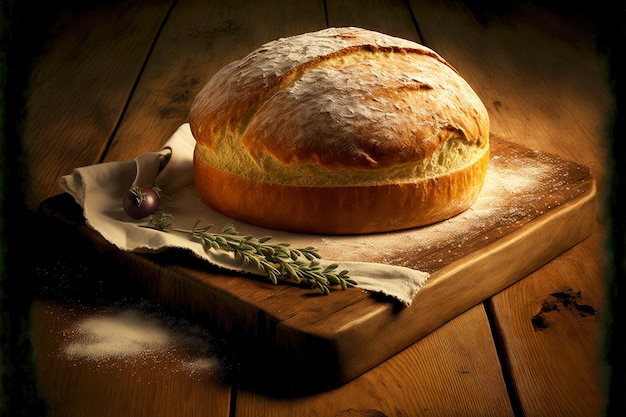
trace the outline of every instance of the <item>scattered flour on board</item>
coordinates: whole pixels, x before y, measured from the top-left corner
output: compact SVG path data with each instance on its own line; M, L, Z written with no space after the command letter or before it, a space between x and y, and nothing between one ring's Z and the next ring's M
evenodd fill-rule
M482 191L475 203L465 212L444 221L428 226L402 231L353 237L348 236L336 237L322 237L319 246L321 251L330 253L338 260L362 260L396 264L402 266L407 266L422 253L448 247L450 252L500 224L512 223L529 218L536 213L529 212L532 200L544 197L540 191L558 189L560 180L554 177L554 161L545 158L539 153L534 153L527 157L504 157L497 155L492 156Z

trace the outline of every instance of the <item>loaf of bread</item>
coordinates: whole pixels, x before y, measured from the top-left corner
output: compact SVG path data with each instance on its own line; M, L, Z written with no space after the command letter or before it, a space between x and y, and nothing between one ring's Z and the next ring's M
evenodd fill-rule
M359 28L347 27L327 29L272 41L218 71L199 92L190 108L189 123L196 142L194 157L194 176L199 195L212 208L235 219L270 228L303 233L332 234L358 234L393 231L431 224L457 215L471 206L482 189L489 161L489 118L484 104L458 72L437 53L415 42Z

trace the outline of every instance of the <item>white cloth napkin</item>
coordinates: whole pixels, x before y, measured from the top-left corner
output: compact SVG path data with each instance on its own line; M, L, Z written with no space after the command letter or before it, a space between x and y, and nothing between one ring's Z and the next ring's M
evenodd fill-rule
M167 197L160 200L163 210L173 215L173 223L176 228L191 229L198 221L203 225L215 225L215 231L221 230L223 226L232 225L241 235L271 236L274 243L288 242L294 248L313 246L321 250L322 264L338 263L340 271L345 268L362 289L387 295L408 306L429 277L428 273L405 267L365 261L358 251L343 251L342 246L352 248L367 244L368 236L356 236L334 241L330 236L297 234L261 228L226 217L208 207L197 195L193 177L193 153L196 142L186 122L170 137L160 151L139 155L134 161L102 163L75 169L71 175L63 176L60 180L61 187L72 196L83 209L86 224L96 230L107 240L122 250L141 252L159 251L171 247L187 249L200 258L219 267L239 272L262 274L258 271L240 266L231 254L218 253L207 249L198 241L185 234L159 231L139 226L146 224L147 220L135 220L126 215L122 206L123 195L133 186L143 186L156 183ZM334 254L355 252L354 259L332 260Z

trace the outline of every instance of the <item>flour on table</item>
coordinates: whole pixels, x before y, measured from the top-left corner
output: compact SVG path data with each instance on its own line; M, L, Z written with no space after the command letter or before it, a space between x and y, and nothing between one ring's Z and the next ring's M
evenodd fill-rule
M178 319L146 311L141 305L137 305L91 315L79 321L69 334L67 342L63 349L64 354L71 359L104 362L112 358L125 360L144 359L167 356L180 360L179 366L190 373L211 370L219 366L218 359L211 354L211 337L205 330Z

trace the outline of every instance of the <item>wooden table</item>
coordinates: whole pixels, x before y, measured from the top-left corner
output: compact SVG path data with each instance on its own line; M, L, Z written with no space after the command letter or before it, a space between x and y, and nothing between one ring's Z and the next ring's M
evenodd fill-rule
M209 77L224 65L272 39L334 26L359 26L418 41L438 51L468 80L488 107L493 134L529 148L549 152L588 166L597 182L599 203L596 229L590 237L520 281L460 315L380 365L344 385L326 392L280 396L242 386L236 378L224 378L225 371L238 365L229 361L222 337L137 295L128 277L102 278L87 261L57 252L32 266L35 282L40 284L30 310L35 372L43 401L52 416L315 416L598 416L604 409L601 338L606 317L604 278L608 263L605 247L608 223L603 203L608 194L607 143L606 130L613 97L606 75L607 59L594 47L592 21L582 13L560 13L529 2L489 9L472 8L458 1L307 0L247 1L144 0L133 2L103 2L93 7L68 7L56 10L30 77L24 143L29 178L26 186L27 207L35 212L42 201L60 193L58 178L78 167L108 161L123 161L158 148L186 118L192 99Z

